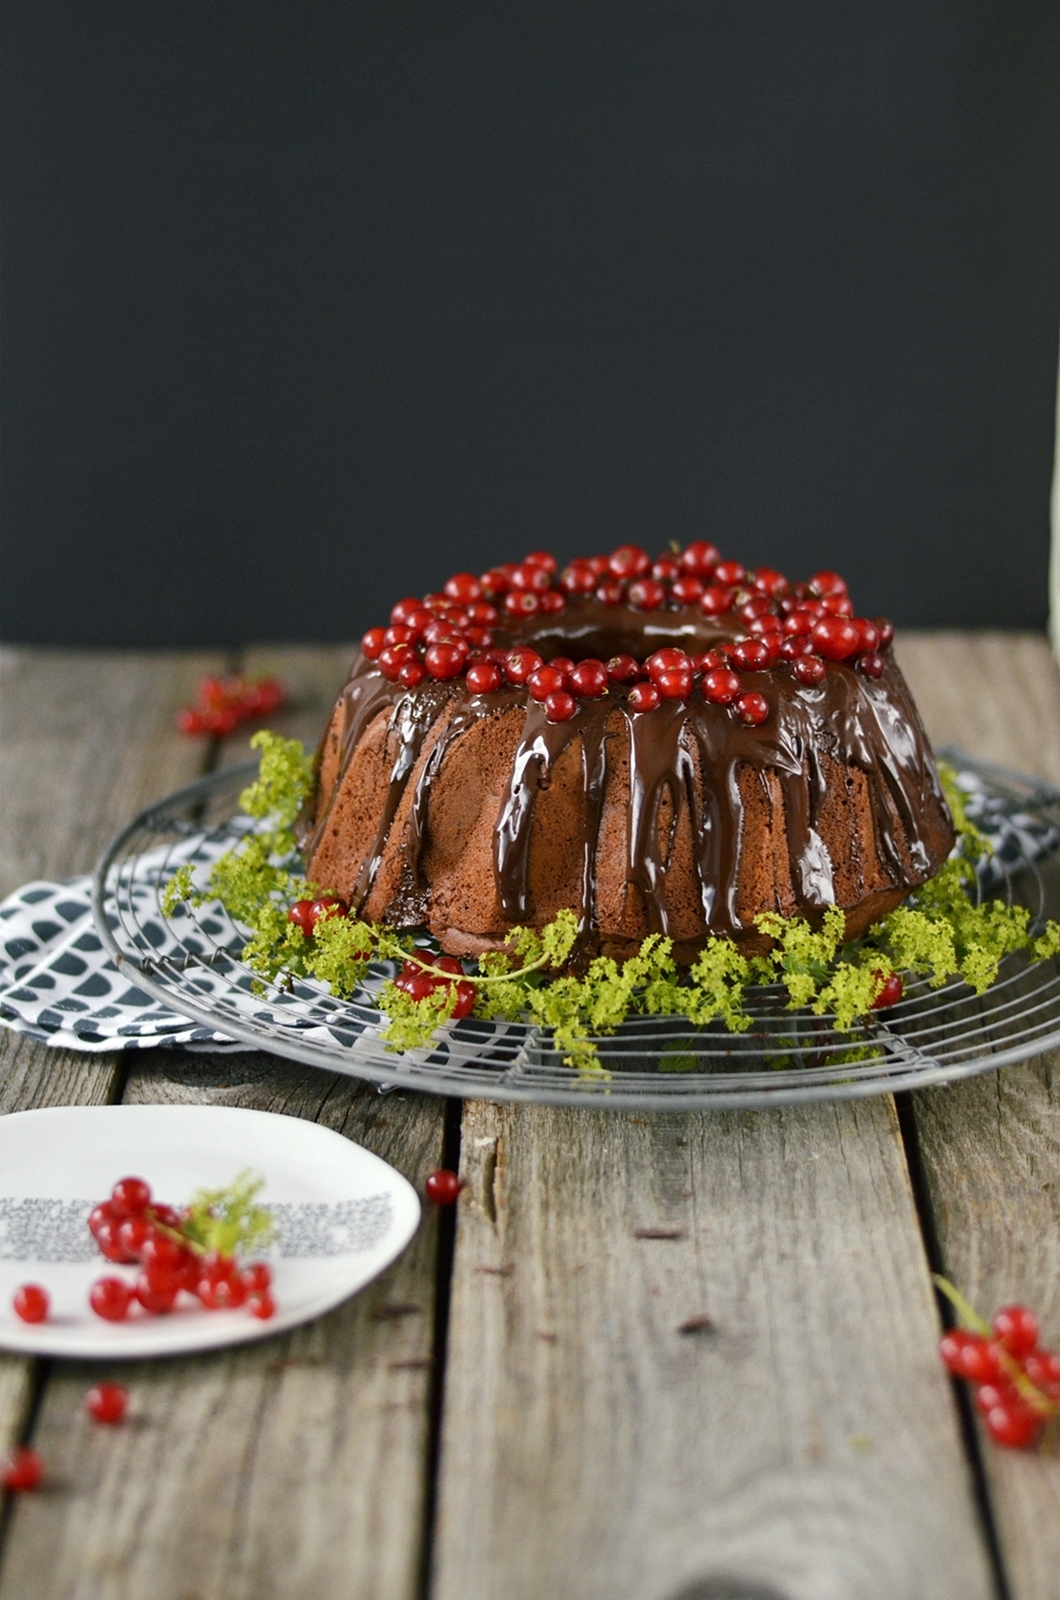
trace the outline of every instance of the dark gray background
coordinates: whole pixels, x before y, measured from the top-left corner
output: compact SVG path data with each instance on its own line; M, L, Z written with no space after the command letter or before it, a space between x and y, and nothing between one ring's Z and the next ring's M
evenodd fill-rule
M563 554L710 536L732 554L802 574L826 564L846 572L859 605L907 623L1039 625L1044 619L1060 271L1060 8L1051 3L756 3L744 0L665 4L252 3L33 2L7 7L4 46L4 635L11 640L115 645L346 638L384 616L391 599L544 544Z

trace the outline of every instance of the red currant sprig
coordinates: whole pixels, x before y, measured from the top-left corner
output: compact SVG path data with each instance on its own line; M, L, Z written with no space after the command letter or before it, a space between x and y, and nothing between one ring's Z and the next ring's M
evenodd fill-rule
M270 1266L262 1261L243 1267L235 1256L205 1249L185 1231L185 1215L168 1206L152 1202L150 1187L140 1178L124 1178L115 1185L109 1200L94 1207L87 1223L103 1255L113 1262L142 1268L133 1283L116 1276L100 1277L91 1287L88 1300L95 1314L108 1321L124 1321L136 1307L148 1315L162 1315L172 1311L181 1292L193 1296L208 1310L235 1309L245 1304L253 1315L265 1320L275 1313Z
M976 1390L976 1404L994 1441L1005 1447L1026 1449L1036 1444L1046 1423L1060 1412L1060 1354L1039 1347L1039 1321L1027 1307L1017 1304L1002 1307L989 1324L981 1318L948 1280L936 1274L934 1283L955 1308L963 1325L947 1332L940 1341L940 1354L950 1373L971 1382Z
M181 710L176 717L177 729L190 736L209 734L226 738L242 722L272 713L286 702L287 692L279 679L273 677L251 680L235 675L220 677L211 675L203 678L199 685L196 703Z

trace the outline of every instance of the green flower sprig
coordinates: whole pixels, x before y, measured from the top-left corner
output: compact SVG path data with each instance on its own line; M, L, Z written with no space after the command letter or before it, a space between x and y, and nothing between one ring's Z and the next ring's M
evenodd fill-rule
M585 1074L601 1072L595 1039L612 1034L632 1016L681 1017L698 1029L716 1021L737 1034L753 1026L748 997L760 985L780 985L787 993L787 1008L832 1018L835 1031L848 1035L866 1020L889 978L896 973L919 975L935 988L959 977L979 995L994 982L1004 956L1028 948L1036 961L1060 952L1060 925L1052 921L1032 940L1028 909L996 901L974 904L975 864L991 846L968 819L952 768L939 767L959 838L959 848L928 883L858 940L846 940L844 912L830 906L816 928L805 919L763 913L754 925L773 942L766 954L748 955L729 937L711 936L689 969L677 966L670 938L651 934L624 964L598 955L580 975L565 970L578 936L577 917L566 909L542 929L515 928L502 950L484 953L463 980L476 988L473 1017L527 1022L550 1031L565 1061ZM414 936L352 917L320 918L310 939L286 917L291 903L323 892L299 873L294 824L313 782L312 763L300 743L260 731L251 744L262 751L259 778L239 797L242 809L266 828L249 834L214 865L204 888L196 887L191 868L182 866L167 883L161 906L171 916L180 904L219 901L235 920L251 930L241 956L262 978L313 977L344 998L360 989L374 960L411 960L449 981L418 1001L388 979L377 999L389 1021L382 1038L395 1052L426 1047L452 1015L458 994L450 975L413 953Z

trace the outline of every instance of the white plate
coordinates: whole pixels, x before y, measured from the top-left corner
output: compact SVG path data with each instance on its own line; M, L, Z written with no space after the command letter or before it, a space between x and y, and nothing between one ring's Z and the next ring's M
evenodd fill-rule
M421 1208L413 1187L384 1161L331 1130L302 1119L252 1110L203 1106L116 1106L39 1109L0 1117L0 1348L66 1357L113 1358L175 1354L261 1338L313 1319L364 1287L401 1253L417 1229ZM183 1294L169 1316L136 1315L121 1323L107 1323L90 1310L87 1293L95 1278L116 1273L133 1281L137 1269L114 1266L99 1255L86 1224L88 1212L123 1175L143 1176L160 1202L184 1204L199 1187L223 1187L248 1168L266 1180L261 1202L275 1209L281 1239L270 1253L277 1311L267 1322L244 1310L209 1313ZM52 1299L48 1320L35 1326L22 1322L11 1308L14 1291L25 1282L42 1283Z

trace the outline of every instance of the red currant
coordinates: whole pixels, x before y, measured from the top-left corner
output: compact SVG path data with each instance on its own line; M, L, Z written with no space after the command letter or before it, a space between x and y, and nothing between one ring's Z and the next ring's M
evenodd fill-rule
M867 652L859 656L855 664L857 672L868 678L877 679L882 675L885 665L883 657L875 652Z
M97 1236L99 1228L105 1223L116 1222L120 1221L108 1200L96 1205L89 1214L88 1221L88 1227L94 1238Z
M134 1177L125 1177L115 1185L110 1196L110 1205L119 1219L143 1213L151 1203L151 1189L144 1180Z
M824 680L827 670L825 662L818 656L810 654L801 657L793 663L793 672L798 681L805 686L812 687L820 685Z
M591 658L586 658L575 665L570 672L570 688L580 696L587 698L600 698L607 692L609 679L608 668L601 661Z
M771 600L766 596L760 593L754 593L744 603L739 606L737 614L745 624L758 617L773 614L773 605Z
M1051 1399L1060 1401L1060 1356L1050 1351L1034 1351L1023 1359L1022 1365L1026 1376L1037 1388Z
M495 568L482 575L479 580L484 594L493 600L506 594L510 587L508 575L504 568Z
M892 973L885 978L882 972L878 972L874 975L880 980L882 985L873 1003L873 1009L886 1009L898 1003L903 996L904 988L901 977L896 973Z
M371 627L360 642L360 647L370 661L377 661L386 642L386 629L382 627Z
M738 675L730 669L723 667L710 670L704 674L701 687L704 699L713 704L730 705L737 699L741 689L741 681Z
M552 723L564 722L572 719L577 714L578 704L576 698L566 691L560 690L548 694L544 702L547 720Z
M242 1276L248 1293L262 1293L270 1288L272 1283L272 1270L267 1262L254 1262L244 1269Z
M611 607L621 605L625 597L626 586L623 581L616 579L610 579L600 583L595 591L597 599L604 605Z
M312 936L315 923L315 919L312 914L312 902L306 899L295 902L289 909L287 915L287 920L299 928L307 938Z
M1011 1405L993 1407L985 1415L986 1425L994 1441L1007 1448L1024 1449L1035 1443L1042 1425L1042 1418L1036 1411L1022 1401L1018 1400Z
M1039 1334L1039 1325L1037 1317L1026 1306L1015 1304L1003 1307L995 1315L992 1321L992 1329L998 1343L1010 1354L1018 1358L1028 1355L1036 1348Z
M765 722L769 715L769 705L764 696L756 692L750 692L739 696L733 707L738 720L748 726L758 726Z
M565 597L560 591L551 589L546 591L539 596L539 609L542 614L549 615L556 614L565 609Z
M734 595L732 587L718 584L712 584L706 588L699 602L700 609L703 614L710 616L723 615L732 609Z
M657 651L646 660L645 666L649 679L657 685L663 673L673 670L689 675L692 670L692 660L681 648L667 647Z
M946 1332L939 1345L940 1354L949 1371L956 1375L980 1384L994 1381L1000 1376L1001 1369L996 1348L982 1336L964 1329L957 1329Z
M651 566L651 577L661 583L671 583L679 577L681 570L679 563L672 555L662 555Z
M193 708L184 708L178 712L176 719L176 726L181 733L191 736L201 735L210 731L203 713Z
M546 701L550 695L564 688L564 676L562 671L558 671L551 665L543 665L531 673L527 681L527 686L532 697L539 701Z
M618 547L611 555L608 562L610 573L616 578L626 580L639 577L649 572L651 567L651 562L646 552L639 547L629 544Z
M815 650L825 659L837 662L846 660L857 652L860 646L860 632L852 620L836 617L824 617L814 624L811 636Z
M127 1218L120 1224L118 1231L119 1242L129 1258L139 1259L145 1239L152 1230L152 1226L147 1216L143 1214Z
M657 673L654 679L654 684L661 698L671 700L687 699L691 693L692 683L692 675L690 670L684 671L678 668L669 668Z
M705 591L705 587L701 579L689 574L684 574L674 580L671 587L671 597L681 605L691 605L700 600Z
M583 561L574 561L565 568L558 581L562 590L569 594L589 594L596 588L597 577L590 565Z
M823 597L833 594L847 594L847 588L846 582L839 574L829 570L824 570L814 574L809 581L809 588L812 594Z
M128 1402L128 1393L121 1385L110 1382L102 1382L88 1389L85 1399L85 1408L95 1421L109 1425L114 1425L122 1421L126 1413Z
M239 1278L214 1278L202 1275L199 1280L196 1291L198 1297L204 1308L211 1311L236 1309L242 1305L246 1298L246 1290Z
M873 620L879 635L879 649L885 648L893 642L894 634L894 625L887 619L878 617Z
M660 703L660 696L658 688L650 682L637 682L629 691L628 702L631 709L637 713L644 713L654 710Z
M789 587L786 577L777 570L766 567L757 567L754 572L752 580L753 586L757 591L774 599L781 599L787 594Z
M144 1272L137 1276L134 1288L135 1297L146 1312L152 1315L164 1315L172 1310L180 1286L175 1277L167 1274Z
M125 1319L133 1297L132 1291L125 1281L116 1277L103 1277L92 1284L89 1295L90 1306L97 1315L108 1321L120 1321Z
M276 1308L275 1301L271 1293L267 1289L250 1294L247 1301L248 1309L252 1315L261 1320L269 1320L274 1316Z
M448 681L457 678L463 670L468 658L468 645L463 641L448 642L429 645L424 655L424 663L430 676L438 681Z
M643 675L643 670L640 664L634 657L622 655L613 657L607 663L607 676L612 683L627 684L637 682Z
M769 665L771 651L763 639L751 638L738 641L732 651L731 659L736 666L744 671L763 670Z
M555 558L551 553L540 550L535 550L526 555L523 560L523 565L536 566L541 568L551 575L556 572L558 564Z
M517 687L525 684L532 673L544 665L542 657L530 648L518 648L509 652L505 661L505 673L510 683Z
M470 690L477 694L494 693L501 688L504 680L502 672L496 664L484 660L472 664L467 670L466 681Z
M0 1477L0 1489L14 1493L36 1490L44 1479L44 1465L42 1457L30 1447L20 1447L14 1451L4 1464Z
M427 608L424 601L415 597L408 597L396 603L392 608L390 614L390 624L395 625L410 624L410 619L412 615Z
M507 614L514 617L527 617L535 615L540 608L538 595L530 590L512 590L505 597L504 606Z
M429 1174L425 1182L426 1196L437 1205L448 1205L454 1203L458 1198L462 1185L458 1175L449 1169L437 1169Z
M400 666L397 673L397 679L406 689L413 689L423 682L427 675L427 671L424 665L418 660L406 657Z
M185 1247L179 1242L159 1230L150 1230L143 1240L140 1250L140 1255L143 1265L149 1272L157 1274L174 1274L183 1266L185 1259Z
M447 597L461 604L473 603L482 597L482 587L478 579L471 573L461 572L450 577L444 586L444 592Z
M725 561L716 564L713 574L714 584L730 588L744 583L747 575L745 569L739 562Z
M512 589L516 591L528 591L540 595L551 588L551 576L549 571L535 564L525 563L513 567L509 576Z
M684 549L678 559L682 568L685 572L698 578L705 578L713 572L721 554L714 545L705 541L695 541Z
M311 904L310 913L312 918L314 933L317 924L321 921L337 917L342 918L348 917L349 907L340 897L332 895L326 895L313 900Z
M416 642L416 630L404 625L393 625L386 630L384 638L384 645L390 647L401 644L410 644Z
M629 604L637 609L648 610L661 610L666 600L666 590L662 583L652 578L640 578L630 584L628 592Z
M50 1302L48 1292L40 1285L30 1283L20 1286L15 1292L12 1303L15 1313L24 1322L34 1324L42 1322L47 1318Z
M110 1220L100 1224L96 1232L96 1242L101 1253L107 1260L117 1264L129 1264L136 1258L130 1254L121 1241L120 1234L121 1222Z
M384 678L391 682L398 682L400 670L407 660L414 659L410 645L403 644L384 647L377 660L377 666Z

